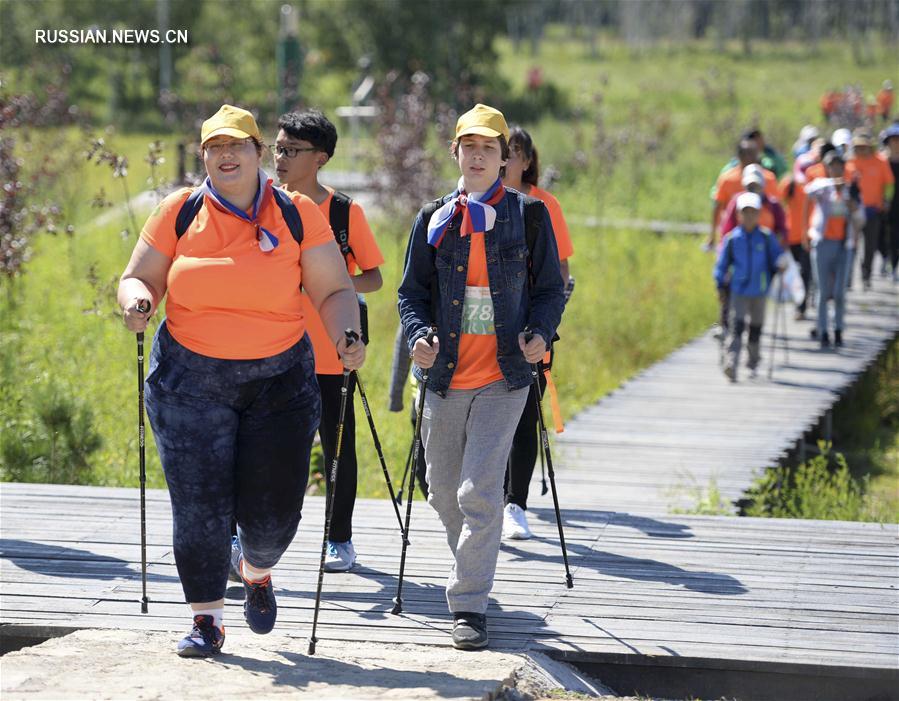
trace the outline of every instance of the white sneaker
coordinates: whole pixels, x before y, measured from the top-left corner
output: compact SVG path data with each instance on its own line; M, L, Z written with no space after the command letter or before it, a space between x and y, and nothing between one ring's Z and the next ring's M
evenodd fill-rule
M326 556L324 568L324 572L343 572L348 571L352 568L356 561L356 553L351 540L343 543L337 543L329 541Z
M510 503L505 506L503 516L503 537L509 539L521 540L526 539L531 539L533 535L527 523L526 511L514 503Z

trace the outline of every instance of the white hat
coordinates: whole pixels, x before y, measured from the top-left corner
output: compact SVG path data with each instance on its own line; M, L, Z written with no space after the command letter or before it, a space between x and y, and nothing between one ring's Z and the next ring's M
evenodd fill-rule
M737 210L742 211L747 208L758 210L761 210L761 197L757 193L745 192L738 196L737 201Z
M803 126L799 133L798 141L806 143L818 137L821 134L816 126L809 124L804 126Z
M753 183L764 186L765 182L764 171L760 165L756 164L750 164L745 166L742 172L741 184L745 187Z
M850 144L852 136L850 130L846 128L841 128L834 131L830 142L835 146L840 147L844 147Z

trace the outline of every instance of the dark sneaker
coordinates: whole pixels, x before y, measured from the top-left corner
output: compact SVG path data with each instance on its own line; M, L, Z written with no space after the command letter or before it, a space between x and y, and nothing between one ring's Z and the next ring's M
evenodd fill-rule
M470 650L480 649L486 647L489 641L487 630L486 618L484 614L465 612L456 612L454 616L454 623L452 635L453 646L457 649Z
M240 573L240 567L241 551L239 541L237 536L232 536L231 553L231 565L227 580L238 583L242 583L242 577Z
M247 624L254 633L261 634L267 634L272 630L275 624L277 613L277 606L270 575L260 582L249 582L243 578L243 581L246 597L244 604L244 613Z
M178 643L177 654L182 657L207 657L220 653L225 637L224 628L215 627L213 617L209 615L195 615L192 632Z
M816 327L814 327L810 330L809 334L811 339L817 339L818 337L818 331Z
M820 349L826 349L830 347L830 341L828 333L824 332L820 338Z
M841 330L835 330L834 335L834 345L837 347L843 347L843 341L842 334Z
M723 371L725 375L731 382L737 382L736 369L735 364L728 363L724 366Z

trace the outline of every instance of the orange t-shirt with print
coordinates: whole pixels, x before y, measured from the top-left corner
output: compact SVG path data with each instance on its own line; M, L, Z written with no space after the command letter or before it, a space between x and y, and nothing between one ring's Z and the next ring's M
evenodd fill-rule
M542 201L545 205L549 213L558 250L560 261L564 261L571 257L574 252L567 223L564 218L559 201L551 193L536 186L531 185L528 195Z
M865 158L853 158L847 164L847 176L857 178L861 192L862 204L867 207L876 207L882 209L884 204L884 193L887 186L894 183L894 178L887 159L880 154L875 154Z
M348 272L352 277L356 272L357 268L366 271L376 268L384 263L384 258L376 242L361 206L354 201L350 205L348 232L348 242L352 251L347 257ZM336 350L336 346L327 331L321 318L307 294L303 293L304 314L306 322L306 328L313 346L315 358L315 369L317 374L334 375L341 374L344 369ZM329 217L330 207L333 196L333 188L327 188L331 193L318 207L325 218Z
M300 285L302 280L302 252L334 240L328 224L312 200L295 192L290 196L302 219L304 232L302 247L298 246L271 194L264 201L256 221L279 239L279 245L270 252L260 251L254 225L223 210L208 197L183 236L178 240L175 230L175 219L190 190L182 189L166 197L149 217L140 235L147 244L172 260L167 276L166 326L177 342L198 354L225 359L254 359L270 357L286 350L298 342L305 331Z
M465 301L458 300L464 304L462 330L456 367L450 383L450 389L476 389L503 379L497 358L498 349L494 324L492 300L490 294L485 245L485 233L470 233L471 240L466 281Z

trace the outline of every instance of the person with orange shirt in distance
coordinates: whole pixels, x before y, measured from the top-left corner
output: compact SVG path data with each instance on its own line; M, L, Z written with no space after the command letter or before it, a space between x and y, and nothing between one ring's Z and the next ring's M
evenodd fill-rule
M884 121L888 121L892 113L894 102L894 91L892 82L889 80L885 80L877 95L878 115Z
M834 300L834 346L843 346L845 295L848 277L846 273L863 226L865 216L857 187L847 183L843 158L836 149L825 154L823 161L827 177L817 178L806 186L807 199L804 209L811 211L809 228L802 233L802 246L811 252L812 267L818 289L817 322L811 336L818 339L822 350L830 348L828 306L830 299ZM804 212L802 219L809 217L808 212Z
M721 222L721 217L728 204L736 194L743 190L742 177L745 166L759 163L759 149L755 140L743 139L738 143L737 152L738 164L718 176L712 195L714 203L709 236L704 244L704 248L709 251L715 249L716 238ZM777 180L771 171L763 169L763 173L765 181L764 193L772 197L777 197Z
M550 217L545 205L501 184L501 168L509 162L509 130L501 111L480 103L458 118L451 153L462 173L456 190L423 208L416 216L409 239L402 282L398 291L398 307L417 379L424 384L421 430L427 467L428 501L441 519L453 558L446 589L448 607L453 616L452 644L459 649L481 649L489 644L487 613L502 535L505 473L513 436L533 382L532 368L548 351L565 304L564 289ZM532 249L528 246L524 219L533 215L538 223Z
M538 454L536 395L536 389L532 384L526 405L518 424L512 446L506 477L506 501L503 524L503 537L513 539L529 539L532 535L526 517L528 493ZM509 155L502 180L505 186L542 201L548 209L558 250L563 281L567 286L569 279L569 259L573 252L569 231L558 200L550 193L538 187L539 175L539 156L529 133L517 125L510 128ZM543 357L543 369L549 369L552 357L552 351ZM541 373L538 378L543 393L547 383L545 375Z
M795 172L785 175L779 184L779 197L785 208L787 215L788 226L787 245L794 259L799 264L801 275L805 289L805 295L796 308L795 319L800 320L805 318L811 278L811 271L810 256L802 245L802 232L806 227L806 222L802 220L807 197L804 187L807 181L803 174L801 182L797 182Z
M894 186L894 178L887 159L882 155L874 151L872 134L866 128L859 128L853 133L852 142L854 155L847 163L847 176L855 181L860 189L865 213L864 236L864 251L862 261L862 281L865 289L870 289L874 255L879 248L883 257L883 272L886 273L887 262L881 240L883 229L883 214L892 197Z
M301 193L315 202L322 214L334 222L331 212L336 205L334 190L321 184L318 179L319 172L333 156L338 138L336 127L318 110L309 110L301 113L293 112L282 115L278 122L279 129L274 146L274 160L278 177L285 190ZM357 467L354 402L355 376L351 376L344 418L344 431L337 475L330 532L324 571L334 572L351 570L356 561L356 554L352 539L352 521L357 489ZM309 296L304 294L303 299L308 331L315 355L316 374L322 397L322 418L319 430L325 465L330 465L335 454L341 400L343 367L330 337ZM375 292L382 287L382 277L378 267L385 262L360 205L350 200L345 263L357 294ZM325 482L330 490L330 481Z
M236 567L245 590L244 616L252 632L263 635L273 629L278 611L270 573L292 541L300 521L314 434L319 423L320 401L300 287L307 291L345 368L356 370L365 360L363 343L347 343L344 330L360 331L359 311L352 285L326 220L309 197L279 192L261 168L263 141L251 112L225 104L201 128L201 151L208 178L198 190L181 189L165 198L147 220L120 281L117 296L128 330L142 334L165 296L166 312L153 341L145 392L147 412L164 471L172 507L174 556L185 597L192 611L193 629L177 646L182 657L207 657L220 653L225 635L222 619L229 568ZM237 520L238 548L232 547L231 521ZM194 213L185 226L182 212ZM290 224L298 217L303 228Z

